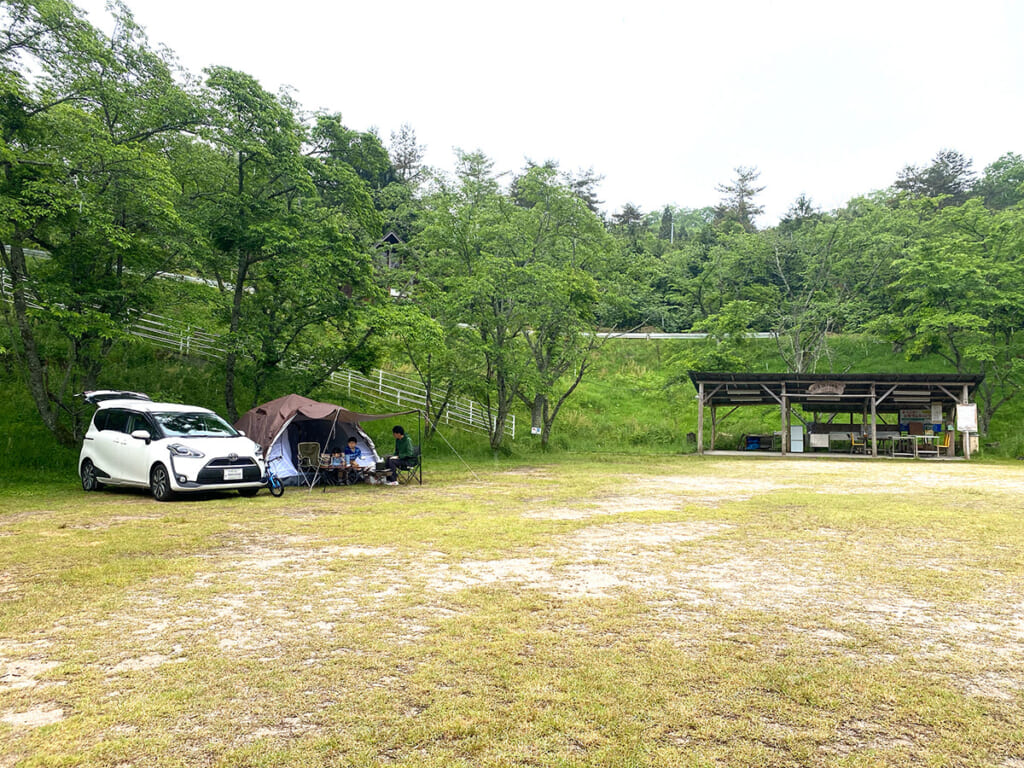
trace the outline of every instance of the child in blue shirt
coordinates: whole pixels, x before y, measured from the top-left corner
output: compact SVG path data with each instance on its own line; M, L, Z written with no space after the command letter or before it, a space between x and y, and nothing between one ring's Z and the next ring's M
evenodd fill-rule
M352 467L356 466L356 461L362 457L361 449L357 446L357 437L349 437L348 443L343 452L344 453L345 465L348 467Z
M344 456L345 475L344 479L346 484L350 484L357 482L361 479L361 469L356 461L362 457L361 449L357 446L357 437L349 437L348 443L343 452Z

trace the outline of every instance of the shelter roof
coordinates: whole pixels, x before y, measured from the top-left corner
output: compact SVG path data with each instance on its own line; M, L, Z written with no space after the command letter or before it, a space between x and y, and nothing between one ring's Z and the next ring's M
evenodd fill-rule
M749 373L690 371L689 376L695 387L704 386L705 405L718 406L761 405L780 405L784 394L791 404L800 405L805 411L858 413L870 408L873 396L878 412L896 412L900 410L927 407L931 402L960 403L966 386L969 400L983 379L984 375L938 374L848 373L840 374L780 373Z

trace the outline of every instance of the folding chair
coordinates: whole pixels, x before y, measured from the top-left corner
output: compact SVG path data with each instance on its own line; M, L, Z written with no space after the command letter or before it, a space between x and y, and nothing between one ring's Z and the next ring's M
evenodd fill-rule
M397 471L397 479L400 484L407 484L411 482L415 479L422 486L422 474L421 451L419 446L415 446L413 456L402 461L399 465Z
M856 453L866 454L866 439L864 435L855 433L850 433L849 435L851 444L850 451L851 454Z
M300 442L297 447L298 451L298 469L302 473L307 484L311 489L318 481L320 474L320 447L319 443L313 442Z

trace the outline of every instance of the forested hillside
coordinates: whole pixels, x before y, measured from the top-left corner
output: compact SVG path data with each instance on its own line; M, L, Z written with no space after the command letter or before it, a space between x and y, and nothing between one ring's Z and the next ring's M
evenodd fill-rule
M124 382L129 313L146 310L175 315L222 333L229 352L214 372L204 362L201 386L218 388L218 407L232 419L252 405L287 392L314 393L337 368L389 366L414 372L429 391L428 423L454 395L469 395L487 406L492 420L491 450L507 449L504 422L515 411L530 417L546 448L587 377L618 375L602 366L603 330L705 331L709 338L657 359L659 388L670 390L688 367L742 370L765 365L766 353L748 334L772 331L777 364L790 370L825 372L878 363L878 348L895 364L986 375L977 397L984 432L1024 385L1024 158L1011 152L979 171L955 149L941 149L928 166L907 166L886 190L869 190L836 211L823 211L803 195L777 224L760 222L758 169L740 166L704 209L603 210L598 172L567 172L553 163L498 169L484 151L460 151L454 175L425 168L413 125L384 138L346 127L339 112L309 112L285 93L269 93L250 75L224 67L182 72L168 52L153 48L127 9L118 9L113 35L103 34L63 0L2 0L0 48L0 266L3 270L0 349L4 388L23 395L54 442L71 447L80 439L86 416L73 393ZM850 334L873 340L871 357L836 356L834 339ZM189 399L188 361L167 366L167 390ZM167 273L200 277L210 289L173 292L165 286ZM661 440L658 423L637 426Z

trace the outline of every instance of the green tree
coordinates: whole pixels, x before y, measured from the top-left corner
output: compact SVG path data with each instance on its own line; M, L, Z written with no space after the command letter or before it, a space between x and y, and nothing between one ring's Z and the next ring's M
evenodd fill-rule
M758 307L751 302L743 300L729 301L716 315L696 323L692 330L708 334L701 343L685 346L684 351L669 361L669 369L673 372L669 383L676 384L688 382L688 371L741 372L749 370L753 359L751 321L758 313Z
M755 202L756 196L766 188L756 184L761 172L755 167L740 166L735 168L736 178L731 183L719 185L715 189L725 195L715 210L716 220L720 225L731 223L737 224L746 231L755 231L754 219L763 213L764 208Z
M974 187L974 192L982 196L987 206L996 209L1004 209L1019 204L1024 198L1024 157L1015 153L1007 153L985 168L984 174Z
M595 321L597 290L594 274L602 274L614 247L601 222L572 188L568 180L553 169L533 168L519 181L520 205L512 211L510 235L516 239L508 247L527 271L530 291L524 298L529 308L530 328L525 338L532 362L531 375L523 380L517 396L530 408L532 425L541 429L541 448L548 449L553 425L562 407L583 379L593 352L600 344Z
M225 403L230 418L238 418L236 383L242 365L257 401L286 363L302 363L300 389L309 390L344 363L364 367L374 359L375 347L368 342L377 328L371 307L378 294L375 288L368 242L380 235L380 222L374 211L370 183L382 175L386 154L367 136L346 130L336 115L321 115L309 133L296 117L294 103L267 93L250 75L219 67L208 70L208 82L218 117L205 137L214 149L216 173L210 174L199 208L210 243L210 257L204 268L215 274L230 296L227 312L230 344L225 363Z
M599 267L613 246L601 223L553 165L531 166L515 180L507 194L500 189L490 159L479 153L460 153L456 184L445 186L429 200L429 223L419 241L424 263L414 300L429 286L435 295L445 295L447 309L464 324L467 332L454 334L463 344L463 358L479 362L476 395L488 406L492 424L491 445L495 451L502 447L505 424L517 398L536 412L545 446L559 410L586 370L586 357L592 346L593 316L596 294L591 271Z
M659 224L658 237L661 240L673 241L675 233L672 208L666 205L662 212Z
M194 97L178 84L173 68L163 56L151 50L143 33L123 6L114 4L114 30L109 39L86 23L72 5L54 0L47 2L9 2L3 8L8 27L0 53L3 123L0 183L0 258L13 286L11 308L6 314L14 351L45 426L62 442L73 443L82 429L81 413L71 400L72 393L96 386L113 342L123 337L132 312L149 307L154 277L177 266L187 235L178 213L178 186L165 153L168 146L203 119ZM27 259L26 248L43 249L48 257Z
M994 414L1024 387L1024 275L1024 262L1019 258L1024 242L1024 214L1019 208L1002 211L989 211L979 197L958 206L941 206L941 200L923 199L916 206L926 223L903 257L894 264L898 275L891 285L891 308L874 323L875 328L903 346L910 358L930 353L942 356L960 374L984 374L985 382L977 389L980 428L984 433Z
M398 180L407 185L414 187L426 176L426 169L423 163L427 147L418 143L414 128L409 123L403 123L398 132L391 132L391 140L389 151L391 162Z
M639 250L642 237L645 231L644 214L640 209L632 203L626 203L621 210L611 216L612 229L628 243L628 247L634 252Z
M815 372L822 357L828 354L827 338L842 324L846 294L835 273L836 247L840 226L837 221L807 216L761 234L769 276L769 285L773 293L766 310L780 355L789 370L795 372Z
M387 325L391 359L408 362L424 389L425 439L429 440L436 431L450 405L456 397L468 393L466 382L476 375L478 361L474 348L474 335L471 330L462 326L454 319L450 297L428 280L419 280L415 282L414 301L405 300L391 306L388 310L391 318Z
M503 202L492 161L481 152L458 151L455 181L440 180L437 188L425 201L425 227L416 239L416 278L409 298L436 320L443 310L449 346L459 345L464 360L472 362L472 374L465 377L463 388L486 405L491 426L490 441L492 448L499 451L520 379L524 373L522 339L528 324L517 290L519 273L504 254L498 255L497 233L502 223L501 209Z
M963 203L970 194L974 181L971 160L960 153L952 150L940 150L928 166L921 167L909 165L905 167L894 184L895 189L906 193L912 198L941 197L949 198L942 204L958 205Z

